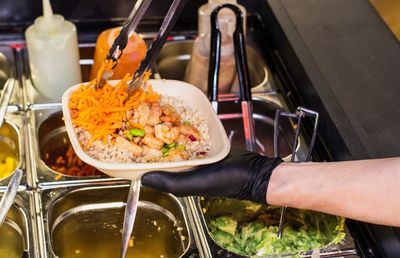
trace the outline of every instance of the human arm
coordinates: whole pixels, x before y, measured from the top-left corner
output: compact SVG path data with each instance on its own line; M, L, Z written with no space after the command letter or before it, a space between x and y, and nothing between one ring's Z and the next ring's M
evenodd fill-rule
M278 159L270 159L254 153L236 151L230 153L226 159L217 163L201 167L189 172L181 173L153 172L144 175L142 179L143 184L163 191L170 192L179 196L192 195L215 196L242 199L265 203L319 211L373 223L396 226L400 226L400 164L400 158L373 160L338 162L310 163L283 163Z
M267 202L272 205L282 205L296 208L307 209L328 213L371 223L395 226L400 226L400 158L381 159L337 162L311 163L282 163L272 173L267 192Z

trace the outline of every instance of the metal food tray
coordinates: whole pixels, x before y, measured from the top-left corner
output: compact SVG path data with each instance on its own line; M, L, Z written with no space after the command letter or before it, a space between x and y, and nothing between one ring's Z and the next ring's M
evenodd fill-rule
M24 188L20 188L15 199L14 203L11 208L4 223L9 227L7 236L11 238L10 235L14 236L18 238L18 240L12 238L12 246L8 247L12 250L20 252L21 250L21 244L24 251L31 257L40 257L38 252L39 248L39 240L36 233L37 231L36 227L35 214L35 210L33 206L33 193L30 191L28 191ZM6 240L2 239L1 241L11 241L8 237ZM0 192L0 199L3 194L4 193ZM10 234L10 228L13 233Z
M58 174L45 165L40 156L40 143L43 139L39 137L39 130L47 119L53 119L60 110L61 104L49 101L34 89L30 78L26 48L14 49L10 47L5 50L10 57L14 66L11 70L15 72L15 76L19 79L20 85L16 88L12 102L8 109L7 120L16 126L20 135L22 156L21 167L24 171L24 175L16 202L25 212L29 233L29 257L54 257L49 226L52 222L52 218L49 212L54 206L73 195L87 191L106 192L112 189L126 189L129 182L105 176L97 177L71 177ZM257 150L269 156L273 156L272 145L274 111L283 106L279 95L271 87L268 77L268 70L265 64L259 57L261 56L255 46L251 46L254 51L254 73L261 70L267 72L262 76L258 77L256 85L253 89L254 109L254 115L256 127ZM210 236L197 198L190 197L184 198L177 198L160 192L152 191L153 197L168 196L178 205L174 212L180 211L188 232L189 239L187 248L182 257L234 257L234 253L229 253L218 246ZM235 93L224 95L220 104L220 117L234 146L239 147L246 146L241 127L242 115L239 108L235 103L238 97ZM172 67L186 68L184 63L177 66L176 62L187 62L190 56L192 41L184 37L176 37L177 41L169 41L161 52L158 60L153 69L153 75L157 78L166 78L170 76L162 66L157 66L167 60ZM80 48L81 58L80 62L84 80L87 80L92 62L94 44L82 44ZM288 124L282 124L283 132L281 142L281 151L289 155L290 151L285 145L293 135ZM88 198L86 204L93 204L103 200ZM145 40L149 41L155 34L142 34ZM5 187L8 181L0 181L0 190ZM298 147L298 155L302 155L302 142ZM119 202L124 202L120 195ZM174 77L170 79L183 79Z

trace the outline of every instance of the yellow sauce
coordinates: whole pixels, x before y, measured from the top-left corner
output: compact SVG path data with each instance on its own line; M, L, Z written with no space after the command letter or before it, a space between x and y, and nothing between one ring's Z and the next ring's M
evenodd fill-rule
M18 162L18 148L16 144L17 141L15 132L10 125L4 124L0 129L0 180L5 178L12 174L12 172L16 169Z

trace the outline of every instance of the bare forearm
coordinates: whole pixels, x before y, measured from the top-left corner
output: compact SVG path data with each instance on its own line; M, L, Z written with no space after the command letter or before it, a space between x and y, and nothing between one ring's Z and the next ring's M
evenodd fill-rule
M319 211L355 219L378 224L400 226L400 158L324 163L285 163L278 166L272 174L267 193L267 202L272 205L282 205L292 207Z

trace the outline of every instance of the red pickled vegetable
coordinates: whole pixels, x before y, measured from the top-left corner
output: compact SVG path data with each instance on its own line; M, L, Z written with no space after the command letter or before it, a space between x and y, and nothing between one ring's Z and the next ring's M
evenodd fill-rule
M188 137L192 142L197 141L197 138L195 136L191 135L188 136Z

